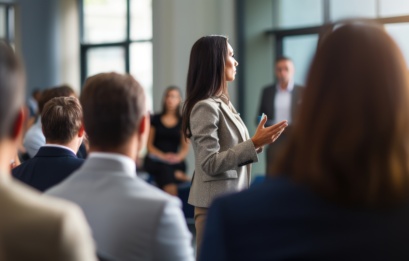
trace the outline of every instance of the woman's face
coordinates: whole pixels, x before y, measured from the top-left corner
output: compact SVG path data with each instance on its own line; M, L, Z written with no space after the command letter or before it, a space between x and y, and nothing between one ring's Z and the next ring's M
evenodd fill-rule
M233 81L235 78L236 70L237 65L238 67L238 62L236 61L234 57L234 53L233 49L229 43L227 43L228 47L228 54L226 59L225 68L225 77L226 81Z
M171 90L169 91L168 91L166 96L165 99L165 105L168 111L169 110L175 110L178 108L181 101L181 99L179 91L175 90Z

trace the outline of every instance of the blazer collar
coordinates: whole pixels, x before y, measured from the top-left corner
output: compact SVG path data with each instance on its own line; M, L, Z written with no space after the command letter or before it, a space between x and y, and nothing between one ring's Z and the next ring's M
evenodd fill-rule
M51 147L43 146L42 148L41 146L35 157L70 157L77 158L77 156L71 151L70 150L59 147Z
M239 132L243 142L247 140L246 133L239 130L241 129L241 128L237 126L243 125L245 132L246 130L244 123L242 121L240 122L233 114L233 113L226 103L221 100L220 98L216 97L212 97L215 101L219 103L220 107L235 125L238 132Z

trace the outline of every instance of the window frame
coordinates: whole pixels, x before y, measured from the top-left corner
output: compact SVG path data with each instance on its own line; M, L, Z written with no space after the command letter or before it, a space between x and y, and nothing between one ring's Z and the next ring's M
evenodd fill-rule
M330 21L330 0L322 0L323 4L323 17L324 23L319 26L306 27L302 27L287 29L273 29L265 31L265 36L273 36L275 40L275 56L278 57L284 55L283 45L283 41L285 37L292 36L297 36L313 34L318 34L319 36L325 31L328 26L333 27L336 23ZM380 1L376 0L377 18L371 18L365 19L369 21L374 21L383 24L405 23L409 22L409 15L403 16L383 17L379 17L380 11Z
M7 43L11 45L15 44L15 34L14 30L15 26L15 22L13 21L11 21L12 16L10 14L13 10L15 16L16 5L11 3L4 3L0 2L0 6L5 7L5 13L4 22L3 20L5 27L5 38L0 38L0 40L6 41Z
M130 74L130 46L134 43L141 43L148 42L152 43L153 41L152 37L148 39L131 40L131 0L126 0L126 38L124 41L120 41L103 43L86 43L84 40L84 0L79 0L80 18L80 56L81 86L85 81L87 77L88 72L87 68L88 64L87 57L87 52L91 49L95 48L114 47L122 47L125 52L125 72Z

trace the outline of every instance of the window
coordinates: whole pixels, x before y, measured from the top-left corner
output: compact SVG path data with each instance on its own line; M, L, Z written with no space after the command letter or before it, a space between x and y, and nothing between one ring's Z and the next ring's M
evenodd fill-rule
M387 24L386 23L385 28L387 31L397 43L399 45L404 56L408 67L409 69L409 22L407 23L403 23Z
M14 26L14 5L10 4L0 4L0 40L2 40L8 42L11 46L15 47Z
M149 110L152 106L152 80L153 76L152 61L152 0L81 0L81 24L82 30L81 37L81 81L84 82L86 78L97 73L106 72L130 73L139 81L144 88L147 98Z
M295 68L294 82L298 84L305 84L307 75L313 56L315 52L318 40L318 34L311 34L307 35L288 36L283 39L283 52L285 56L290 57L293 61ZM304 48L299 48L301 46Z
M274 0L273 3L274 8L273 13L273 29L266 32L268 34L274 36L275 44L275 58L284 55L293 59L296 69L295 81L300 84L304 84L306 75L308 71L311 59L315 53L318 37L324 23L330 24L346 18L364 18L373 20L385 25L385 28L394 39L400 47L409 67L409 0L403 0L309 0L304 2L301 0Z
M322 0L294 0L288 1L279 1L274 4L274 13L276 18L276 28L296 28L302 26L311 26L322 25L324 21L322 13L323 13L323 4Z

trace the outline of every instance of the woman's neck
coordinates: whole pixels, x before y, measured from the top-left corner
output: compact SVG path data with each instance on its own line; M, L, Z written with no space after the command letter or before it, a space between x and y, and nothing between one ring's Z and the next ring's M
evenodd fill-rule
M172 116L176 117L177 113L176 115L176 110L167 110L164 114L164 116Z

